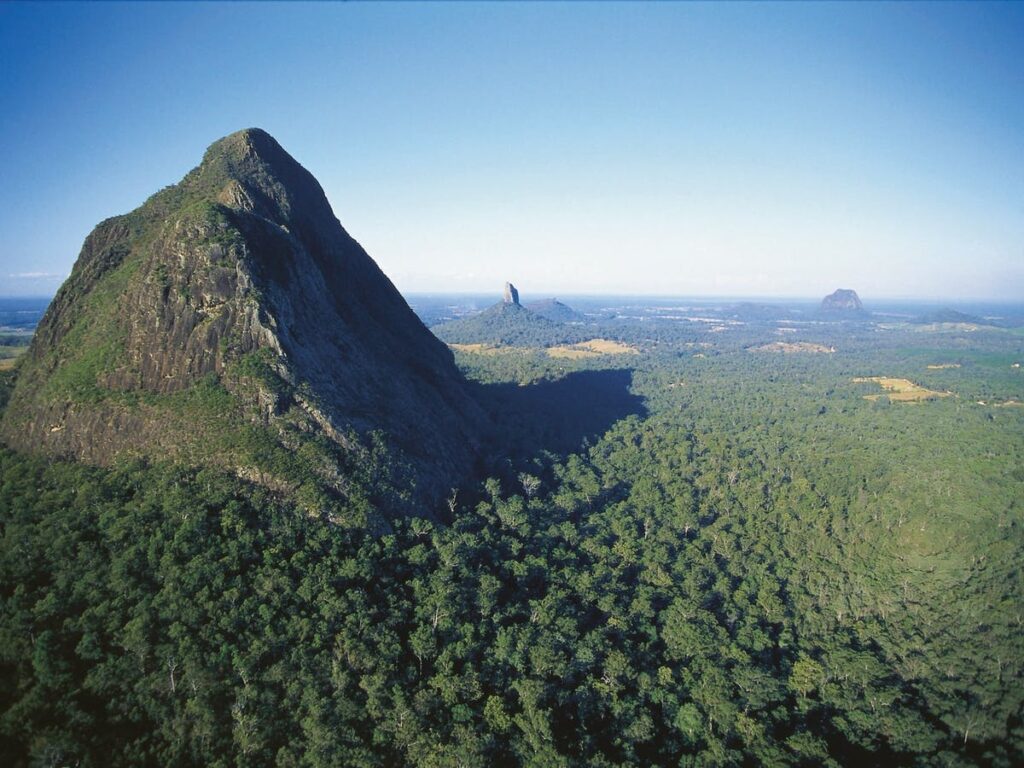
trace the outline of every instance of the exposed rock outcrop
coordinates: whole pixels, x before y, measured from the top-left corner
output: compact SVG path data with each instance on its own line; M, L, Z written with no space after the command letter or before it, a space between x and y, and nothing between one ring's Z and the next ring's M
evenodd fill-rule
M511 282L506 282L504 289L504 303L509 304L520 305L518 291Z
M310 455L295 464L300 474L313 464L320 476L343 488L346 483L316 446L368 453L381 441L414 468L411 495L424 500L445 490L471 465L480 415L447 349L421 323L385 275L337 221L318 182L267 133L252 128L223 138L210 147L199 167L131 213L104 221L89 235L72 272L42 319L0 427L0 436L12 447L106 464L123 455L172 456L227 465L250 477L286 472L281 466L303 450Z
M863 312L863 305L856 292L850 289L838 289L823 299L819 310L824 313L858 313Z

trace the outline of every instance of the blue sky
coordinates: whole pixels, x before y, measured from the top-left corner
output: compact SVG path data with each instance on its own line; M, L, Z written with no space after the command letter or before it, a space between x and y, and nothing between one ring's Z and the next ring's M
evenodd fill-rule
M837 287L855 287L863 297L1024 299L1024 4L997 4L539 4L52 4L4 3L0 5L0 136L4 173L0 194L0 295L51 294L69 271L87 233L101 219L128 211L198 163L208 143L249 125L267 129L320 180L340 220L403 291L496 291L509 278L530 295L598 292L696 295L821 296Z

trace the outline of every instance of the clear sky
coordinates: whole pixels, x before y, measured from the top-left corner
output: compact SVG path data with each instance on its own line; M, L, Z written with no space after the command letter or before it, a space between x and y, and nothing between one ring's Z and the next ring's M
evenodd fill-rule
M338 217L403 291L498 291L507 278L531 296L587 292L817 297L850 286L867 299L884 297L1024 299L1024 4L688 4L412 4L36 4L0 2L0 295L51 294L67 274L88 231L103 218L130 210L198 163L207 144L242 127L264 127L321 181Z

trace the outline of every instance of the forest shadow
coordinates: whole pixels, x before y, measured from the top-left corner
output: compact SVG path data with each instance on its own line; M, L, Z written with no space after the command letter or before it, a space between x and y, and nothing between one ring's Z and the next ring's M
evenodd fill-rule
M585 439L592 440L602 435L617 421L630 415L644 415L646 411L642 398L630 392L634 372L629 369L576 371L554 381L546 380L523 386L514 383L474 384L471 393L491 417L492 429L487 441L487 453L502 460L509 459L516 465L542 452L549 452L563 456L580 449Z

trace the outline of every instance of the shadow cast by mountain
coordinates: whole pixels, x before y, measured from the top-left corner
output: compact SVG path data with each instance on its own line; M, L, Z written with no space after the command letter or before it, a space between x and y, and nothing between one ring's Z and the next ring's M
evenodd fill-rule
M630 415L644 415L646 411L642 398L630 392L633 373L629 368L574 372L554 381L543 381L524 386L511 383L474 385L472 394L492 418L493 430L487 441L490 454L516 463L544 451L562 455L578 450L585 440L598 438L617 421Z

